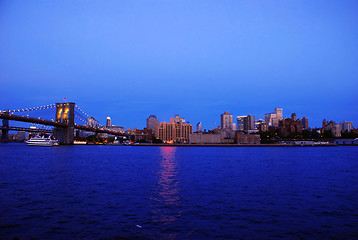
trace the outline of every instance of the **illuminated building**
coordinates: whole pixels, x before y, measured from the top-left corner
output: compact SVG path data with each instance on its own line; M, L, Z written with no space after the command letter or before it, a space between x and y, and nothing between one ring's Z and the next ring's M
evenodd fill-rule
M264 123L264 120L262 119L257 119L259 120L255 120L255 129L259 129L260 124Z
M202 132L202 122L199 122L197 125L197 132Z
M278 125L277 119L277 115L273 113L267 113L269 114L265 114L265 121L268 125L269 126L273 126Z
M171 122L180 123L178 122L185 123L185 118L180 118L179 115L175 115L175 118L171 118L170 121Z
M249 130L254 130L255 128L255 117L251 115L246 116L243 120L245 121L243 121L244 123L244 131Z
M106 122L106 125L107 127L112 126L111 119L108 115Z
M99 122L92 116L90 116L87 120L87 125L88 127L92 127L96 128L99 127Z
M162 122L158 123L158 124L155 128L155 138L160 139L164 142L170 143L173 142L184 142L189 142L189 137L191 136L189 135L193 133L193 126L190 124L185 123L185 122L184 118L179 118L179 115L176 115L175 118L171 118L171 122L170 123Z
M283 109L281 108L276 108L275 107L274 112L276 115L277 120L278 118L278 121L283 119Z
M259 132L267 132L268 131L268 127L267 123L263 122L261 123L260 123L258 128L259 130Z
M153 133L154 133L156 125L158 125L159 122L158 117L157 119L155 115L150 115L147 119L147 129L151 129Z
M268 125L269 126L276 126L280 123L278 122L283 119L283 109L281 108L275 108L274 111L274 113L269 113L265 114L265 121Z
M244 129L244 118L247 116L237 116L237 131L243 131Z
M332 135L335 137L341 137L341 128L339 124L334 124L332 128Z
M221 129L231 129L232 131L233 127L233 115L228 112L224 112L224 114L221 114Z

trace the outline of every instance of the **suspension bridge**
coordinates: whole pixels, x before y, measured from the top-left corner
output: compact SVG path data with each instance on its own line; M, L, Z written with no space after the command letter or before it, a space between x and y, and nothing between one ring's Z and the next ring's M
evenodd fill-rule
M123 132L116 131L111 129L108 129L100 124L94 117L87 114L74 103L70 102L66 102L62 103L57 103L36 107L21 109L0 111L0 119L2 119L2 125L0 128L3 140L8 139L8 135L9 131L18 131L35 132L39 131L44 132L52 132L58 140L60 144L73 144L75 136L75 129L97 133L105 133L117 136L126 136ZM53 127L53 129L43 129L9 126L9 120L13 121L37 124ZM42 117L36 116L36 114L28 114L36 112L49 110L54 108L55 112L53 118L49 119Z

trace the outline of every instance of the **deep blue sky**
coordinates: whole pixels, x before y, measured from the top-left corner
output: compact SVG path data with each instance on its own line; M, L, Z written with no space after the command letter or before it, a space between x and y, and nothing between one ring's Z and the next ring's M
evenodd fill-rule
M358 2L345 0L284 1L239 1L61 1L13 1L1 0L0 5L0 109L38 106L61 101L65 97L96 117L103 125L107 116L111 116L113 124L128 128L145 127L147 116L154 114L162 121L167 121L175 114L180 114L193 124L202 121L204 128L214 128L219 122L221 113L228 110L236 116L250 114L262 118L276 107L282 107L286 118L294 111L301 119L304 115L310 119L310 126L320 126L323 118L339 122L344 120L353 121L356 128L358 120Z

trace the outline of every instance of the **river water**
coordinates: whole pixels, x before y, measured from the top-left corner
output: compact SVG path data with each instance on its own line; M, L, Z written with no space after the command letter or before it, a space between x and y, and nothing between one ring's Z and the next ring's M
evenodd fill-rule
M358 147L242 147L238 148L222 147L178 147L88 146L30 147L23 144L0 144L0 239L210 239L358 239Z

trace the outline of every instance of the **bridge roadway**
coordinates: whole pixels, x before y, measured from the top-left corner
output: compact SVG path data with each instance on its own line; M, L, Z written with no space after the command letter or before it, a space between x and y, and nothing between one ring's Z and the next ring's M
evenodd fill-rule
M15 127L6 127L0 126L0 130L17 131L34 132L40 132L51 133L54 131L51 129L47 129L35 128L31 128Z
M73 127L67 123L62 122L58 122L51 120L47 120L43 119L24 116L15 115L2 112L1 114L0 112L0 119L5 119L24 122L35 123L51 126L58 127L64 127L62 128L69 127ZM85 126L75 124L75 125L72 126L76 129L77 129L99 133L105 133L114 135L119 136L127 136L123 133L103 128L96 128Z

